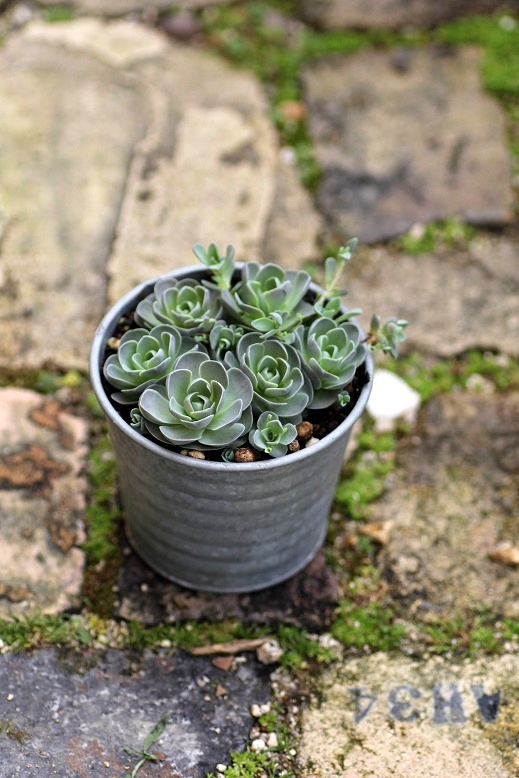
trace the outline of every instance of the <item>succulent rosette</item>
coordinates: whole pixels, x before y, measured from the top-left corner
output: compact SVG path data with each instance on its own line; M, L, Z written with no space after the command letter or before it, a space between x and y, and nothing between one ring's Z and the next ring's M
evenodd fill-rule
M138 326L150 328L162 324L171 324L177 327L183 334L192 334L209 331L221 314L223 309L216 290L207 288L193 279L183 279L179 281L169 277L165 277L158 280L154 287L154 291L138 304L134 317Z
M356 322L344 322L338 325L330 318L321 318L313 322L308 328L301 326L296 329L296 345L302 361L303 370L311 381L314 391L314 396L308 406L311 409L319 409L328 407L338 400L344 405L349 399L346 388L353 378L358 367L364 362L368 348L361 342L362 333Z
M191 338L183 336L176 328L170 325L160 325L149 330L142 328L130 329L121 337L117 352L107 358L103 370L106 380L119 391L112 393L112 400L122 404L136 404L140 395L149 386L164 379L173 368L178 358L184 353L202 348Z
M302 371L299 355L293 347L276 339L263 340L255 333L248 333L240 339L236 349L236 355L228 351L224 359L228 365L239 366L251 382L253 389L253 407L257 414L267 411L277 414L281 418L287 420L299 420L303 411L308 405L313 396L313 389L310 381Z
M221 361L227 351L235 349L240 339L244 335L244 331L241 326L234 324L227 324L225 321L221 320L216 322L209 335L209 344L211 353L217 360Z
M290 423L284 424L275 413L267 412L263 412L257 420L256 426L249 434L249 441L251 445L259 451L263 451L272 457L276 457L283 456L287 453L288 445L296 439L297 435L296 427Z
M212 449L237 446L252 427L252 403L253 392L250 380L240 369L233 367L228 368L221 363L210 359L208 355L200 352L191 352L180 357L173 371L168 375L165 384L150 387L142 393L139 403L139 410L151 435L163 442L199 450Z
M279 335L284 336L305 319L314 313L313 307L303 299L309 287L311 277L304 271L287 271L272 263L261 265L255 262L246 262L242 269L242 279L230 290L222 290L221 297L225 308L235 321L250 329L263 333L268 337Z

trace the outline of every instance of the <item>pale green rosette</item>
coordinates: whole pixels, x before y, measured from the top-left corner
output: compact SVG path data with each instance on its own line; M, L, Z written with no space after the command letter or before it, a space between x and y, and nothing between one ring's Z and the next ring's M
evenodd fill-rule
M168 325L160 325L149 330L142 328L132 329L123 334L120 340L117 353L109 356L104 365L103 372L107 381L118 390L112 394L112 400L122 404L136 404L143 391L153 384L164 380L168 373L173 369L178 358L187 352L202 349L192 338L183 336L175 327Z
M362 333L356 322L345 322L337 325L332 319L324 318L317 320L307 328L297 327L295 344L301 357L303 369L311 381L314 391L314 396L308 407L312 409L320 409L328 407L337 401L344 406L350 399L346 388L353 378L357 369L366 360L367 348L361 341Z
M209 331L220 316L223 310L217 291L205 287L193 279L185 279L178 281L173 278L164 277L158 280L154 287L154 291L138 304L134 317L136 322L140 326L151 328L160 324L171 324L178 328L183 334L194 334Z
M287 452L289 444L293 442L297 436L297 432L296 428L293 424L289 423L284 424L275 413L268 412L264 412L259 417L256 423L256 427L249 432L249 443L258 450L264 452L272 457L284 456Z
M286 339L297 325L314 313L313 307L303 299L310 285L310 275L304 271L286 271L274 264L261 265L255 262L248 262L243 265L241 281L230 290L222 290L222 300L225 308L235 321L252 330L263 333L265 337L279 337Z
M253 404L255 412L259 414L266 411L274 413L284 420L299 421L302 413L313 397L313 389L310 381L302 371L299 355L293 347L278 340L263 340L254 333L247 333L238 343L235 355L228 351L225 357L226 364L239 366L250 380L254 391Z
M252 427L252 385L247 376L238 368L227 368L221 363L210 359L207 354L192 352L179 359L173 372L168 375L165 384L148 388L142 395L139 402L139 409L151 434L160 441L174 445L200 450L224 448L238 446Z

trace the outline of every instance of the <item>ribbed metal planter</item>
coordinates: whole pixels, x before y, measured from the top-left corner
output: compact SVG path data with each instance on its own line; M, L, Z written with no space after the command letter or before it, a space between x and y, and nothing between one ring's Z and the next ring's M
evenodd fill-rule
M172 452L133 430L120 416L105 391L101 377L106 342L113 333L120 318L153 289L154 280L136 288L117 302L104 318L95 335L91 351L90 374L94 391L105 414L116 457L121 495L127 518L127 534L134 549L156 572L187 587L214 592L246 592L268 587L289 578L310 562L324 541L330 508L344 453L353 426L364 410L370 393L373 365L370 355L365 365L369 377L352 412L337 429L311 447L285 457L246 464L197 460ZM180 270L176 277L195 277L200 274L199 267Z

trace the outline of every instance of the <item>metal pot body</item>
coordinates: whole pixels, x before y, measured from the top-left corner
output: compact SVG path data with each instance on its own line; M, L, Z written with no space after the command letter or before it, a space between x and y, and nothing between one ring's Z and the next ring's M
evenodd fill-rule
M198 460L178 454L139 434L126 423L112 405L100 378L106 342L113 333L122 314L132 309L153 287L153 281L137 288L121 299L106 315L96 333L91 350L90 373L94 391L108 419L108 427L116 458L121 496L126 515L127 534L134 549L149 566L165 577L190 588L224 593L252 591L270 586L289 578L310 562L323 543L327 528L328 517L346 446L353 426L365 408L370 392L373 367L370 355L365 366L369 377L353 410L338 428L314 445L291 455L270 460L244 464ZM196 277L200 268L185 268L176 277Z

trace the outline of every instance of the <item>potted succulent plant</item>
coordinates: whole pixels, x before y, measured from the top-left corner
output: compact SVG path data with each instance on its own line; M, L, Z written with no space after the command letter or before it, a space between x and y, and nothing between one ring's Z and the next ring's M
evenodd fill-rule
M360 310L347 310L341 302L339 280L357 242L353 240L326 260L324 288L315 286L305 271L286 271L274 264L235 263L232 246L222 255L213 243L207 250L198 244L193 251L202 264L157 278L132 290L112 307L97 330L91 350L90 372L93 388L106 415L116 457L129 539L140 556L159 573L184 585L203 590L225 592L250 591L272 585L293 575L311 560L323 542L333 494L351 429L366 407L373 374L372 349L396 352L407 322L390 319L382 326L376 315L366 336L355 320Z

